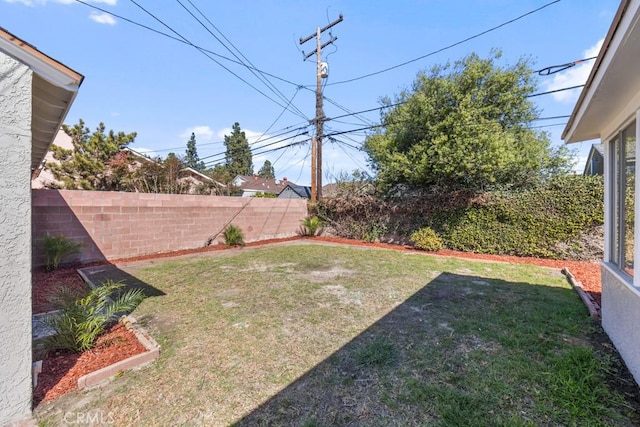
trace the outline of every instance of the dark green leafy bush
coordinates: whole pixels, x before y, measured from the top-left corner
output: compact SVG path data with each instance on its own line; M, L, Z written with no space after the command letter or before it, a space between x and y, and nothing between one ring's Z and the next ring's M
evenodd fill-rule
M438 234L447 248L480 253L556 258L571 257L600 258L602 253L595 253L593 242L584 243L598 234L595 230L604 223L604 194L602 177L558 176L532 189L488 192L479 194L460 191L456 192L404 195L393 200L376 197L370 194L355 195L348 194L322 200L318 206L318 214L327 220L333 233L346 238L364 239L373 230L377 230L379 240L398 241L400 236L409 237L417 229L429 227Z
M416 248L427 251L438 251L444 247L442 239L440 238L434 230L429 227L425 227L418 230L411 234L410 239L413 243Z

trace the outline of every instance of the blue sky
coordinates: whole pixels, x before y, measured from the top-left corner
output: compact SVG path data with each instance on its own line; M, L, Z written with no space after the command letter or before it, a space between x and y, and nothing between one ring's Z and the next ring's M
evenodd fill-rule
M616 0L561 0L506 26L447 50L383 73L346 83L339 83L400 64L457 42L546 5L553 0L332 0L327 2L300 0L246 0L224 1L185 0L135 0L100 0L86 1L90 4L176 37L175 30L193 45L183 44L72 0L0 0L0 26L86 76L65 123L74 124L81 117L92 130L102 121L111 130L139 133L131 148L165 157L169 151L182 155L192 130L196 133L198 154L207 161L219 161L224 150L223 139L237 121L253 143L262 135L263 141L253 145L256 153L307 139L296 134L312 129L308 122L315 114L315 56L303 62L301 49L308 53L316 47L313 40L300 47L298 40L311 34L343 14L345 20L330 30L336 41L323 50L323 59L329 63L329 74L324 91L326 116L334 117L378 107L381 96L391 97L410 85L418 72L448 61L454 61L474 52L485 58L492 48L503 49L502 65L514 64L522 55L531 57L536 69L596 55L620 2ZM341 142L324 141L324 183L343 172L367 169L366 155L356 149L365 139L365 130L336 136ZM267 158L274 164L276 175L304 185L310 182L309 143L253 156L256 172ZM532 98L545 118L571 114L579 90ZM539 92L581 84L586 80L593 60L552 76L539 77ZM233 50L227 40L258 69L271 74L269 87L241 65L211 54L219 65L192 45L235 60L232 54L185 10L185 6ZM348 131L379 123L379 112L374 111L328 121L324 133ZM562 125L546 127L555 146L561 144ZM586 157L590 143L573 144L579 158ZM540 126L566 123L566 119L539 121ZM331 37L326 31L323 43ZM156 16L164 25L142 9Z

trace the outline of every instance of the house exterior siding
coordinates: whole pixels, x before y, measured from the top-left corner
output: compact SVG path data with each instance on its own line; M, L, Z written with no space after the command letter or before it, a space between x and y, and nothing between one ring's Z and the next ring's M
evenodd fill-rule
M2 174L0 181L0 252L0 303L0 382L0 426L28 418L31 412L32 388L31 364L32 360L31 323L31 203L30 176L31 162L32 82L33 74L29 67L0 52L0 98L0 170Z
M569 143L584 141L599 138L604 149L605 223L605 248L602 266L602 326L619 352L636 381L640 384L640 331L637 326L640 319L640 275L636 274L635 265L640 256L640 229L637 224L640 213L640 196L636 190L640 185L640 164L635 160L640 146L637 136L640 132L640 76L637 72L640 54L640 0L622 0L591 71L563 134L563 139Z
M640 314L640 294L637 289L629 286L619 275L615 274L615 270L604 264L602 268L602 325L621 356L625 361L636 382L640 384L640 362L638 358L640 351Z

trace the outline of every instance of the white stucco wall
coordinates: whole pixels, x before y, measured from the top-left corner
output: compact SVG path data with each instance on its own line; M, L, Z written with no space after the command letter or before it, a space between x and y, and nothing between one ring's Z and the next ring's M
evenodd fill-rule
M32 71L23 64L0 52L0 267L0 426L29 417L31 413L32 387L31 367L32 359L31 326L31 196L30 191Z
M620 277L614 273L615 268L610 269L605 265L602 269L602 325L638 384L640 383L640 337L640 295L636 292Z

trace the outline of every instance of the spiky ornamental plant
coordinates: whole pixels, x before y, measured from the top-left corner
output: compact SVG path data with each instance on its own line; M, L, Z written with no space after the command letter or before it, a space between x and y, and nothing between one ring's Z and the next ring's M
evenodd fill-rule
M323 225L321 220L316 216L308 216L303 220L301 221L300 234L304 236L315 236Z
M46 260L47 269L52 270L57 269L63 258L79 253L79 252L83 245L81 242L77 242L69 239L64 236L46 236L43 243Z
M242 230L238 227L232 224L230 224L224 228L223 234L225 241L225 246L244 246L244 236Z
M68 288L63 286L54 294L52 302L60 311L51 314L47 320L47 325L54 330L55 334L45 339L44 345L47 350L54 350L61 349L76 352L81 352L92 348L97 338L109 324L116 321L120 313L133 311L142 301L146 297L141 289L132 289L120 294L115 300L110 297L124 287L123 283L110 280L93 289L85 297L79 297Z

